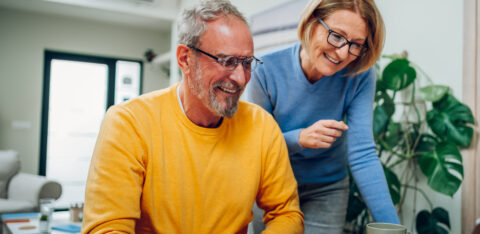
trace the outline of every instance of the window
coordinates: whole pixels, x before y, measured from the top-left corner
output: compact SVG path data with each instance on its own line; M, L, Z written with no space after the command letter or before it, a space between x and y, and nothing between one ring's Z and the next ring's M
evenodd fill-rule
M91 157L101 123L107 108L112 105L128 100L139 95L141 90L142 66L142 61L129 60L72 54L50 51L45 51L43 101L41 139L40 160L39 174L44 175L61 182L63 190L62 195L56 203L56 208L67 208L71 203L84 201L85 185Z

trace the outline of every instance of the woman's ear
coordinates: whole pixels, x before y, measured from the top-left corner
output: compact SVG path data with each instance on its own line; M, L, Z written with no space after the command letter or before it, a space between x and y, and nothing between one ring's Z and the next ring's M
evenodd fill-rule
M189 47L183 44L179 44L177 47L176 54L178 67L181 69L184 75L184 76L188 76L191 71L191 65L192 61L191 56L191 51Z

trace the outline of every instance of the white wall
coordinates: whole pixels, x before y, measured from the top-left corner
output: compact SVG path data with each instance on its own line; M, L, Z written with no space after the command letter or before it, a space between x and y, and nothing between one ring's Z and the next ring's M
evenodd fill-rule
M237 7L239 11L245 15L247 17L251 15L262 11L271 7L273 7L289 1L292 1L290 0L230 0L231 3ZM181 7L189 7L198 2L200 1L198 0L182 0L181 5Z
M19 151L23 172L37 173L38 169L43 85L43 70L44 50L48 49L83 54L136 59L142 59L144 53L149 47L160 54L169 50L170 42L169 32L162 33L157 31L140 29L77 19L44 15L7 9L0 9L0 149L13 149ZM168 85L168 81L160 68L144 63L144 91L154 90ZM14 120L25 121L31 125L29 129L13 129L10 124Z
M463 1L445 0L421 0L423 1L413 0L392 1L384 0L376 0L377 5L383 16L385 21L387 34L386 43L383 52L385 54L398 53L403 50L407 50L409 54L409 59L422 67L425 72L434 79L434 83L450 85L452 88L455 96L461 98L462 94L463 22Z
M232 4L233 4L237 7L239 11L246 15L248 17L252 15L263 11L271 7L275 7L284 3L292 0L260 0L262 1L256 0L231 0Z
M404 50L408 51L409 59L421 67L432 79L434 83L447 85L451 87L454 95L462 101L462 72L463 20L463 1L445 0L404 0L400 1L382 0L376 0L377 5L385 21L387 34L386 42L383 52L385 54L399 53ZM428 194L435 206L440 206L448 210L452 228L451 233L461 233L461 189L451 198L433 191L426 186L421 186ZM401 216L403 223L413 230L411 224L413 214L412 210L414 199L410 192ZM418 193L417 198L417 212L423 209L429 209L424 199ZM420 171L419 173L423 179L419 182L425 185L426 181Z

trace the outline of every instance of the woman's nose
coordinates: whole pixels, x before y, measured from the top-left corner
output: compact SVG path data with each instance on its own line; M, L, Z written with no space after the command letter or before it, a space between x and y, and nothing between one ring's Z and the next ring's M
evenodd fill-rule
M341 47L336 49L336 52L340 60L345 60L349 55L349 44L347 44Z

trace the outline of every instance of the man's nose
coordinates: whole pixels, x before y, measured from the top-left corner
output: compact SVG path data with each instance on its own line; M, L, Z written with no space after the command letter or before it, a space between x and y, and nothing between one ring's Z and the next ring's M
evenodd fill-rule
M245 67L244 69L242 62L238 63L234 70L232 70L230 76L229 76L231 80L235 81L237 84L238 85L242 87L246 85L248 81L248 77L250 76L250 73L246 71Z

